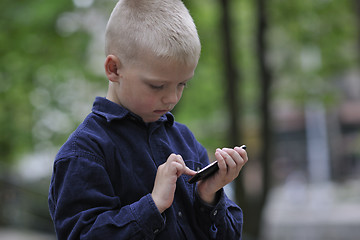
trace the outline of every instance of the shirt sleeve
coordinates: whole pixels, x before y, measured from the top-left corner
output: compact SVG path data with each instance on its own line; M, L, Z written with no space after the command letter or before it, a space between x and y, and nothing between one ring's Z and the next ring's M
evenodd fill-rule
M243 218L243 214L241 209L227 197L223 189L222 189L217 192L218 203L215 206L209 205L203 201L196 192L195 202L194 206L199 224L203 229L204 232L208 231L208 236L212 239L241 239L242 232Z
M165 225L165 220L158 210L150 194L144 196L136 202L129 205L122 206L121 199L115 195L108 175L102 164L89 154L72 158L58 160L55 164L49 192L49 203L50 213L54 223L56 232L58 239L153 239L155 234L163 229Z
M209 205L202 200L198 194L195 190L195 199L194 206L196 214L196 218L198 223L204 233L211 239L232 239L237 240L242 238L243 214L241 208L228 198L225 193L224 189L220 189L217 193L216 200L217 198L217 204L214 206ZM205 167L209 162L206 149L198 142L199 160Z

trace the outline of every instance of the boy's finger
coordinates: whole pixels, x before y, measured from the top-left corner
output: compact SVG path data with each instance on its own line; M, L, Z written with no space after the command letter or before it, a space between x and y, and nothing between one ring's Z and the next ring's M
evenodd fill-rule
M226 162L227 165L229 165L229 167L233 167L233 166L235 163L235 158L237 157L236 154L237 154L233 149L223 148L220 153L222 154L222 156Z
M185 169L184 174L192 176L196 174L197 172L193 170L189 169L191 168L185 167Z
M197 172L187 167L181 155L176 154L172 153L174 154L171 154L171 158L168 159L171 161L172 161L176 162L177 168L178 177L183 174L189 175L192 176L196 174ZM179 164L178 166L177 164Z
M243 147L244 145L240 147L235 147L234 150L237 151L244 161L245 164L248 160L248 157L246 149L246 146L245 148Z
M187 167L181 155L177 155L177 162L181 164L183 168L183 174L190 175L191 175L191 176L196 174L197 172Z
M221 149L217 149L215 153L216 158L218 162L218 164L220 171L227 171L227 165L225 160L225 156L224 158L222 151L223 152Z

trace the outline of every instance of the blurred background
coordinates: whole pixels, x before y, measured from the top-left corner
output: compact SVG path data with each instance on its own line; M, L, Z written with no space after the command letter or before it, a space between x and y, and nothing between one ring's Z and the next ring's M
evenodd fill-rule
M174 111L177 121L187 124L197 138L209 151L210 159L217 147L247 145L250 159L236 181L226 188L228 195L241 206L244 212L244 240L354 240L360 238L360 0L271 0L184 0L197 25L202 44L202 54L195 76L183 94L183 98ZM0 239L56 239L47 206L47 195L54 156L69 135L90 111L95 96L106 96L107 82L103 71L104 53L104 33L107 20L116 0L64 0L56 1L34 0L1 0L0 8Z

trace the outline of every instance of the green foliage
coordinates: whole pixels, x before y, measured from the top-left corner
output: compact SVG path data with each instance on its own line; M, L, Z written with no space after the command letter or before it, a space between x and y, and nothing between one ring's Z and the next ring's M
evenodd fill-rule
M276 0L269 4L270 10L270 29L269 40L271 48L270 60L277 80L275 95L291 99L297 103L302 104L310 98L329 104L334 104L338 96L338 89L333 87L334 76L341 74L356 66L358 57L357 47L358 31L359 26L356 21L353 1L348 0L342 1L332 1L328 0L318 1L304 0L306 1L290 1Z
M85 19L76 19L82 14L96 9L99 18L108 17L116 1L94 1L90 8L76 8L71 0L57 1L34 0L30 1L21 0L17 1L3 0L0 4L0 150L1 162L10 162L26 152L49 146L57 146L61 144L77 124L90 109L95 90L100 89L105 93L106 83L104 76L96 76L89 66L90 55L89 46L94 37L84 30ZM332 76L344 72L356 63L358 53L356 52L357 28L354 11L350 0L340 1L323 0L319 1L305 0L288 1L282 0L266 1L269 8L269 31L267 37L269 49L268 60L274 74L273 96L277 99L289 99L302 105L310 96L327 103L336 101L336 90L332 86ZM188 125L203 144L210 149L224 145L229 113L225 104L225 83L222 48L221 13L221 1L210 0L185 1L196 23L202 43L202 54L195 74L176 109L176 119ZM259 86L256 47L256 2L250 0L230 1L233 36L233 52L241 81L237 90L243 107L241 116L256 119L258 111L258 93ZM98 68L102 68L100 62Z
M0 23L1 29L0 42L0 153L2 162L9 162L25 152L31 150L34 145L33 128L36 122L40 120L34 111L35 107L31 102L31 96L37 88L54 88L60 83L66 80L69 71L80 72L84 70L79 63L84 61L86 56L86 47L90 36L80 32L70 36L61 36L57 25L60 14L73 9L72 1L48 1L44 0L16 1L5 0L0 3ZM48 71L45 80L43 75L44 69ZM46 101L45 98L38 101ZM47 84L42 86L39 84Z

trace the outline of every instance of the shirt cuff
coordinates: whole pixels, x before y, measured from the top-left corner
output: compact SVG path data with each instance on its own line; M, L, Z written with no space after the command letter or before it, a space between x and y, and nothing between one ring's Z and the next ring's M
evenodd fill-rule
M153 238L153 236L160 232L164 229L166 221L166 218L161 215L153 200L151 196L151 194L147 194L147 195L143 197L138 201L130 205L131 210L133 214L141 229L145 232L146 236Z
M200 197L196 190L195 209L199 209L199 213L201 217L201 218L208 219L210 219L212 223L216 221L215 220L220 218L225 217L225 196L224 191L225 190L221 189L216 193L216 204L214 205L210 205L203 201Z
M196 194L195 201L194 208L195 206L195 211L197 211L197 215L198 221L202 223L204 227L204 231L207 231L209 235L210 239L215 239L217 235L218 231L218 225L221 225L221 220L222 222L226 214L225 199L225 194L223 189L220 189L216 194L216 201L215 205L210 205L203 201L198 194L196 190Z

